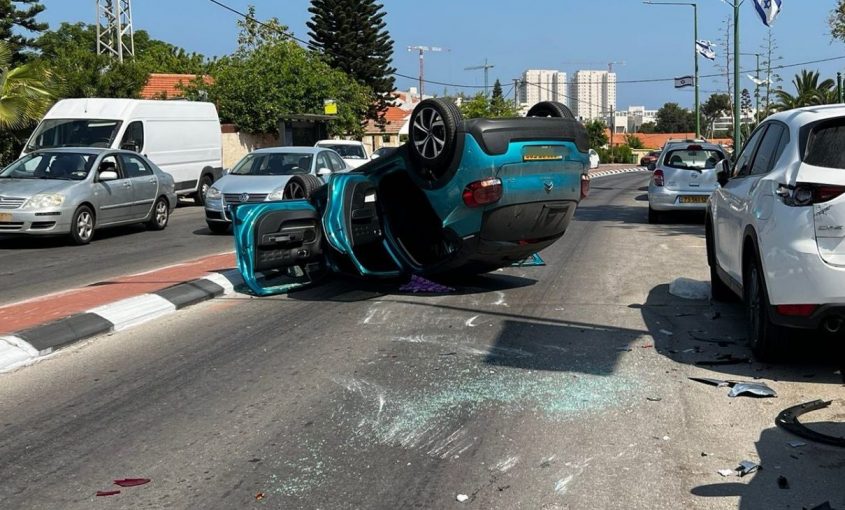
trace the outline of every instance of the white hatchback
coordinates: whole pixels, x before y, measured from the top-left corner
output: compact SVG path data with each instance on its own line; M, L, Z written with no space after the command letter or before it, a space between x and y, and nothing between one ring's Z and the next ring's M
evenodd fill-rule
M713 299L725 299L737 294L743 298L748 314L748 334L752 351L761 359L781 354L790 328L819 329L841 337L845 312L845 105L830 105L789 110L769 117L753 132L732 167L725 162L719 164L717 171L721 187L712 194L708 207L706 222L707 255L711 270Z

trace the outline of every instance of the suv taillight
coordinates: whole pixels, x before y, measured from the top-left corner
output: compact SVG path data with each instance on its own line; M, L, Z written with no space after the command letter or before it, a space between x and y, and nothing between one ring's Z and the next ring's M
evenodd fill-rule
M503 190L501 180L497 178L491 178L473 182L466 186L463 192L462 197L465 204L469 207L478 207L496 202L501 199Z
M653 177L655 186L661 187L664 186L664 173L662 170L658 169L653 172Z
M792 187L780 184L777 193L783 200L786 205L798 207L803 206L808 206L826 202L834 199L845 193L845 186L814 184L799 183Z

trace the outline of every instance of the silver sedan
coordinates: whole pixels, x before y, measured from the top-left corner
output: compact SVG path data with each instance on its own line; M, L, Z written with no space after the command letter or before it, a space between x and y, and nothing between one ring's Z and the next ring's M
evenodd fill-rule
M75 244L87 244L92 240L95 229L142 222L150 229L161 230L167 226L170 214L177 204L173 178L142 156L134 152L119 150L83 148L65 148L36 151L26 155L0 171L0 233L11 234L44 235L68 234Z

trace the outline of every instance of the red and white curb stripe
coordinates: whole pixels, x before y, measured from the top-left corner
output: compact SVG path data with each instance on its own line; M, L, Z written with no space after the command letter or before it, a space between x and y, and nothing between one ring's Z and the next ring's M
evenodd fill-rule
M617 169L605 170L601 170L594 172L590 172L589 177L593 179L600 177L629 173L650 172L646 167L637 166L639 167L634 167Z

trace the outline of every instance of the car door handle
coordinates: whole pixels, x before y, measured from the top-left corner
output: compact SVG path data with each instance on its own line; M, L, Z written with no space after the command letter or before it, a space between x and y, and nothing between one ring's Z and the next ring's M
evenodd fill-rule
M129 188L132 186L131 182L124 182L122 187Z
M154 183L154 184L158 181L154 178L150 178L148 182L150 183Z

